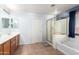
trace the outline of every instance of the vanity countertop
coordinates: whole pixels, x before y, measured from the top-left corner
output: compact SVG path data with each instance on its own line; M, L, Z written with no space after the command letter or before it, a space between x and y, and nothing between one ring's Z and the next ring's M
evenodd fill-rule
M19 32L14 32L9 35L1 35L0 38L0 44L2 44L9 40L15 36L19 34Z

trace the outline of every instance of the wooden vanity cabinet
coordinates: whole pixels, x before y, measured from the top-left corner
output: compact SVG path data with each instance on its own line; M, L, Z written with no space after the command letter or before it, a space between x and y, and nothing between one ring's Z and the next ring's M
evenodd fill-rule
M19 35L16 36L11 39L11 54L13 54L18 47L19 45Z
M3 45L1 43L0 48L0 55L3 55Z
M16 48L16 37L13 37L11 40L11 54L13 54L15 52Z
M7 41L0 45L0 55L9 55L13 54L16 50L18 48L19 44L20 35L17 35Z
M19 43L20 35L17 35L16 38L16 48L20 47L19 46Z
M9 40L3 44L4 46L3 45L4 50L3 48L4 52L4 55L10 55L10 40Z

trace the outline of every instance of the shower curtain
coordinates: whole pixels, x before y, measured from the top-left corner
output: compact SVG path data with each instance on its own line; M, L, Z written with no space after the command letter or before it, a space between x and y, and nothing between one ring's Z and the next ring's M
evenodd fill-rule
M76 11L73 11L69 12L69 37L70 37L74 38L75 36L75 15Z

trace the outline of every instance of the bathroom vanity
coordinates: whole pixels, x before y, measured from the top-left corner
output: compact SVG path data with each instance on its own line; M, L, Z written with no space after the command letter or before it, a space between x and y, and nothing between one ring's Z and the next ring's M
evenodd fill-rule
M1 38L0 41L0 55L11 55L15 52L19 45L19 38L20 40L19 36L20 37L19 33L12 33L12 34Z
M13 54L18 47L19 45L19 36L20 36L17 30L18 28L17 21L15 17L12 17L12 16L9 11L5 8L0 8L0 55L9 55Z

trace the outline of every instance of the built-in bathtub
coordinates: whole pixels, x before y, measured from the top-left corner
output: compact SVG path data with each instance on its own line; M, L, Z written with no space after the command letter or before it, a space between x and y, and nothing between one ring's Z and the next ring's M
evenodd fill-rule
M57 42L58 38L55 43L57 44L55 44L56 48L57 49L67 55L79 55L79 37L76 36L76 38L67 38L68 39L64 40L66 38L61 38L61 39L62 40L58 41Z

